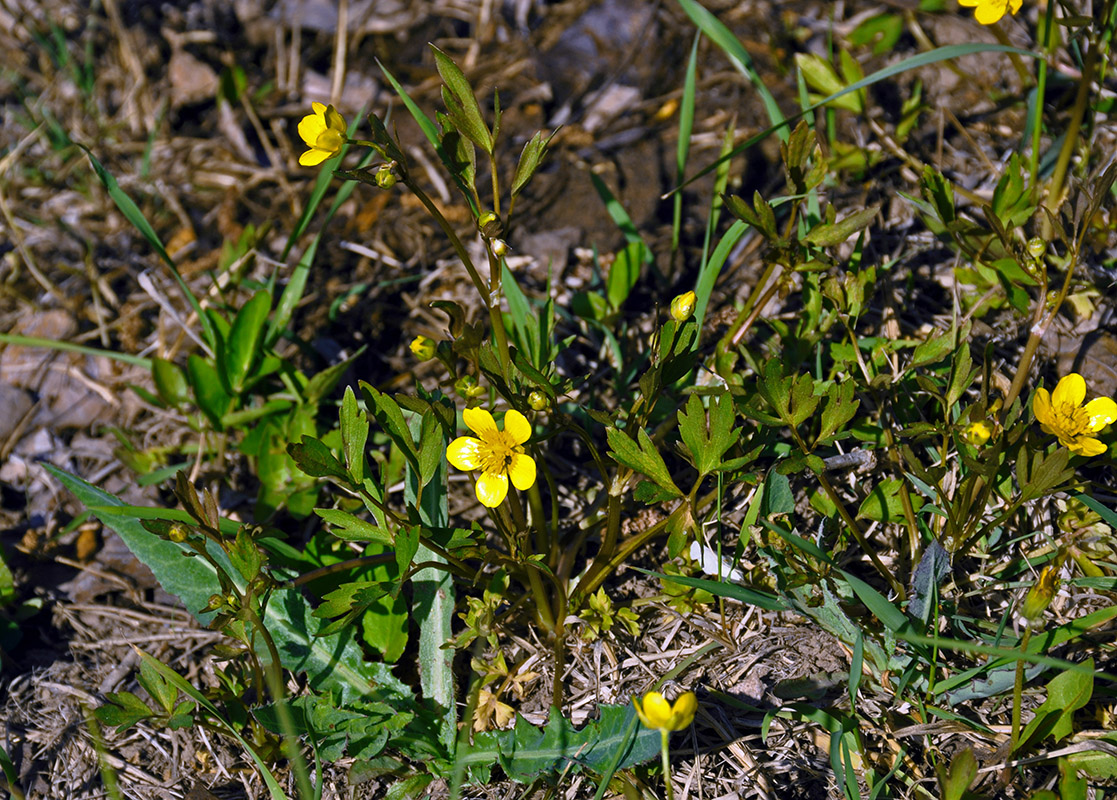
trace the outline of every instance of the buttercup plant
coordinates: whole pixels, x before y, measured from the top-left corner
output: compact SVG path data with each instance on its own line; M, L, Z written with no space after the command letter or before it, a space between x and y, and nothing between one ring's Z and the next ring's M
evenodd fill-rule
M443 108L430 119L385 70L436 156L456 206L429 189L428 167L373 113L360 140L334 106L315 103L298 124L300 166L318 167L347 150L364 158L319 179L394 201L409 192L445 237L476 293L476 302L434 300L446 329L398 343L416 383L358 381L338 394L335 426L316 413L346 365L318 379L285 367L275 353L299 298L261 290L240 309L204 313L213 352L189 356L191 384L206 420L219 431L261 420L241 447L275 486L298 479L316 499L245 524L180 472L174 488L181 509L133 509L70 476L68 485L107 523L152 551L153 569L199 617L228 634L220 703L206 704L147 662L144 684L155 703L118 692L99 715L108 724L219 725L223 709L268 752L285 754L309 799L305 747L322 763L346 758L394 783L397 796L420 796L438 778L452 788L491 780L495 764L512 780L531 782L584 770L606 777L660 754L669 798L668 734L691 726L698 705L693 691L671 703L654 691L621 706L603 703L580 729L568 717L571 652L637 644L655 629L654 610L669 605L684 620L713 614L710 648L732 645L734 599L755 612L808 621L842 643L841 701L809 694L775 708L753 709L769 736L783 725L820 725L829 737L833 782L851 799L895 781L898 796L922 784L903 761L865 749L861 730L880 725L877 698L888 697L897 723L911 730L937 716L989 736L965 711L981 702L991 718L1014 686L1008 752L1039 747L1048 730L1022 728L1022 688L1052 666L1076 681L1085 667L1052 657L1050 650L1111 621L1117 612L1100 606L1081 620L1055 620L1051 600L1062 565L1108 587L1115 573L1100 528L1047 525L1053 495L1088 501L1088 469L1105 469L1105 428L1117 415L1113 399L1089 400L1082 375L1065 375L1052 392L1034 387L1042 336L1084 279L1082 270L1117 171L1078 169L1069 201L1048 197L1021 153L1007 159L990 198L959 190L940 172L899 149L908 134L888 131L865 86L895 74L864 76L855 55L799 63L806 83L820 100L790 120L769 103L784 181L782 194L732 194L728 163L719 173L697 275L662 272L651 247L626 223L623 249L594 257L600 281L584 283L565 308L550 280L542 291L508 262L518 202L546 157L550 135L528 137L514 165L506 157L499 100L484 112L465 75L448 55L434 48ZM908 201L959 264L948 276L982 292L960 292L949 322L922 330L897 320L898 282L916 288L926 276L881 252L876 235L890 211L847 190L850 161L837 138L843 114L856 114L918 178ZM758 280L707 317L718 269L744 250ZM1020 322L1022 348L982 343L974 321L994 310ZM541 728L512 707L538 677L551 716ZM646 566L649 594L629 607L615 589ZM728 33L692 2L681 3L710 40L726 46ZM978 22L991 24L1021 3L973 1ZM172 364L155 371L168 396L185 385ZM1023 595L1024 632L1012 631L1009 603ZM284 511L314 513L297 532L285 529ZM916 126L922 109L917 97L898 125ZM615 219L624 213L603 183L598 189ZM921 743L935 762L941 745L929 736ZM636 311L649 295L658 317Z

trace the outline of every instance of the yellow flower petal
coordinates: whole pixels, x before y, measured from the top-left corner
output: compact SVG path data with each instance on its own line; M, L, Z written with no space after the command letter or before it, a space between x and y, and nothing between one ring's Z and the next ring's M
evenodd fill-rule
M979 5L975 12L975 18L981 25L991 25L997 22L1003 17L1005 9L998 4Z
M312 109L315 115L317 115L323 118L323 125L324 123L324 119L327 108L325 104L318 102L312 102Z
M463 436L457 438L451 442L447 449L447 459L451 465L461 470L468 471L479 469L481 465L480 449L483 444L476 438Z
M1037 421L1044 425L1048 425L1052 422L1051 403L1050 395L1047 390L1041 387L1036 389L1033 399L1033 413Z
M347 132L347 126L344 118L331 104L325 109L324 118L325 124L328 128L337 132L338 134L343 135Z
M333 155L330 151L313 148L300 155L299 160L300 165L305 166L317 166Z
M463 411L463 419L466 425L482 439L485 440L491 439L497 436L498 432L495 421L489 411L479 408L468 408Z
M305 116L301 119L298 125L298 133L305 143L310 147L314 147L320 134L326 130L325 120L320 116L315 114Z
M643 724L647 727L655 729L662 729L665 723L669 720L671 713L670 705L660 693L652 691L645 694L642 700L636 703L637 713Z
M508 476L502 473L483 473L476 483L476 494L479 501L487 507L492 508L498 507L503 501L507 495L509 481Z
M1022 5L1022 0L1010 0L1009 4L1010 12L1014 15L1019 11Z
M516 445L522 444L530 438L532 433L531 425L523 414L511 408L505 415L503 421L505 433L509 435Z
M1059 381L1051 397L1052 405L1056 407L1065 405L1078 406L1083 403L1086 393L1086 385L1082 376L1076 373L1069 373Z
M519 491L526 491L534 484L536 477L536 465L534 459L526 454L517 453L512 455L508 467L508 472L512 483Z
M693 721L698 705L696 695L692 692L688 691L676 699L676 701L672 707L671 722L671 730L681 730L689 726Z
M1085 411L1089 419L1089 424L1091 431L1099 431L1108 424L1117 420L1117 402L1110 398L1103 397L1092 400L1085 405Z
M1069 450L1085 457L1090 457L1102 454L1107 451L1107 445L1094 438L1080 438L1072 444L1067 444Z

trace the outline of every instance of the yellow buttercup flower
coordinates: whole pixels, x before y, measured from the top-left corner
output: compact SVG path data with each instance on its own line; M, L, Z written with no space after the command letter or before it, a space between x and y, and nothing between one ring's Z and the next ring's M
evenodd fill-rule
M970 423L963 431L963 438L972 445L979 447L988 442L992 435L993 431L989 424L983 421L979 421Z
M1076 373L1069 373L1059 381L1052 394L1042 387L1036 390L1033 400L1033 413L1045 432L1056 435L1060 443L1075 453L1085 456L1094 456L1106 452L1107 446L1092 435L1100 431L1108 424L1117 419L1117 405L1112 398L1097 398L1083 405L1086 393L1086 386L1083 377Z
M975 7L975 20L984 25L991 25L999 21L1008 10L1014 15L1018 12L1022 4L1022 0L959 0L959 4L964 7Z
M299 156L299 163L304 166L315 166L338 154L347 139L347 127L345 119L333 106L314 102L312 105L313 113L302 118L298 125L298 133L310 149Z
M476 495L482 504L490 508L498 507L507 496L509 480L520 492L529 489L536 480L536 465L534 459L525 453L523 445L531 436L531 427L524 415L513 409L504 414L504 430L499 430L490 412L480 408L467 408L463 413L464 422L478 437L462 436L452 441L447 450L448 461L456 468L467 471L480 471L481 475L476 484Z
M639 717L644 726L664 732L679 731L689 726L693 721L698 705L696 695L688 691L678 697L672 705L659 692L651 691L644 695L642 701L633 700Z

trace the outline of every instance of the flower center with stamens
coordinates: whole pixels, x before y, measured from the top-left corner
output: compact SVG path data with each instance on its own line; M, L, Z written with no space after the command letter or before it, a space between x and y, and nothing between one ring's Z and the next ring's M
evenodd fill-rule
M517 452L522 452L522 448L514 444L502 430L493 438L485 442L481 449L480 456L481 472L492 474L507 474L513 457Z
M1088 414L1083 406L1064 403L1053 407L1054 416L1067 435L1074 436L1089 430L1090 422Z

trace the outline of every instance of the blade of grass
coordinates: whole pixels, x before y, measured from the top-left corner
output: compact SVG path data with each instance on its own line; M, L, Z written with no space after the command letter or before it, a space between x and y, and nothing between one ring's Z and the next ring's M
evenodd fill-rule
M283 334L295 308L302 298L313 262L324 232L328 224L341 206L356 188L358 181L345 181L339 189L323 221L322 226L300 259L285 287L275 311L269 322L265 339L265 347L271 347ZM332 177L332 170L324 169L320 175L315 190L317 194L320 186L327 185ZM376 153L370 149L360 161L358 168L365 166L371 161ZM344 156L344 149L341 154L335 158L339 159ZM288 247L297 234L293 233ZM300 219L299 226L303 225L304 220ZM309 220L309 215L304 215L305 219Z
M255 749L242 737L235 727L224 719L217 708L199 691L174 670L140 649L135 648L141 659L146 662L169 683L204 708L220 729L239 743L255 765L266 787L272 800L287 800L287 796Z
M735 68L739 71L753 84L761 98L774 129L780 129L780 137L786 141L788 133L783 129L787 122L773 96L761 79L754 67L751 57L734 34L710 12L694 0L678 0L683 9L699 29L703 33L721 48Z
M119 353L90 347L65 341L11 334L0 333L0 343L29 347L47 348L60 351L73 352L89 356L99 356L140 367L150 371L152 367L152 359L125 353Z
M172 259L167 252L158 235L136 203L120 187L117 181L104 167L89 148L82 144L74 143L86 153L96 174L118 208L125 217L144 237L169 268L199 320L205 335L205 341L209 355L213 355L217 340L211 319L203 312L199 302L181 275Z
M701 37L700 33L695 36L688 61L680 107L679 128L676 158L676 183L680 183L685 177L685 167L688 160L695 108L697 50ZM679 246L682 217L682 196L680 192L674 196L671 253L677 252Z
M594 187L604 203L606 207L607 212L622 232L629 243L640 243L645 245L646 261L650 261L652 252L646 245L630 217L619 201L600 177L591 172L589 174Z
M840 97L909 70L952 59L981 52L1013 53L1042 59L1042 53L998 44L967 43L940 47L908 58L880 70L858 81L769 127L750 138L667 193L664 198L673 194L717 168L719 164L744 152L773 133L786 127L808 113ZM694 0L680 0L680 2L691 2Z

